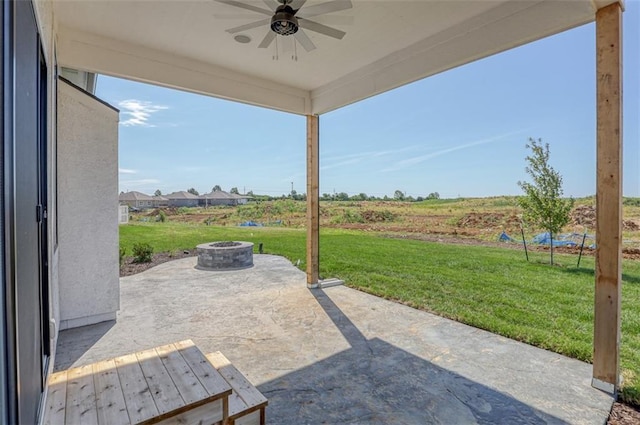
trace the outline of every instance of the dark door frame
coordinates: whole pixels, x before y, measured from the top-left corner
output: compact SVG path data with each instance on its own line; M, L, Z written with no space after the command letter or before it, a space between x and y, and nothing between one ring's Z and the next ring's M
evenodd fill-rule
M2 116L3 135L2 154L2 187L0 220L2 235L2 276L2 324L3 348L1 357L3 378L1 417L0 421L7 424L16 422L17 414L17 385L15 358L16 348L15 344L16 338L14 291L15 274L13 266L15 258L12 247L15 239L12 216L14 193L13 186L13 140L13 83L14 79L12 63L15 56L14 45L14 31L15 3L12 1L2 2L2 75L3 79Z
M38 192L40 262L41 310L41 334L43 359L42 364L43 388L46 384L47 374L51 352L50 345L50 333L49 322L50 314L49 301L50 297L49 278L48 225L49 221L48 207L49 203L48 190L48 139L47 135L48 123L47 115L48 103L48 77L46 61L42 49L41 43L39 43L40 68L39 73L39 90L38 97L39 105L38 164L38 181L39 185Z
M0 129L3 138L0 150L0 234L0 424L22 423L31 419L20 418L20 412L28 412L27 417L42 417L42 404L50 358L48 244L47 206L48 202L48 160L47 156L48 136L47 120L48 114L48 92L47 67L31 1L12 0L2 2L0 8L2 65L0 69L0 116ZM19 243L16 217L33 216L37 223L36 237L37 249L30 244L39 266L35 295L28 299L38 311L40 318L33 323L34 328L23 328L41 342L34 350L28 347L21 347L18 326L20 322L17 311L19 290L17 283L19 257L19 253L16 248ZM37 195L35 210L16 211L18 203L16 197L22 195L16 191L16 173L20 168L15 165L18 138L24 143L34 142L34 161L36 177L31 187ZM21 71L30 71L36 80L28 80L35 88L33 106L29 113L18 116L14 107L24 94L16 91L17 78L24 77ZM38 382L31 382L32 388L24 388L25 382L21 383L20 363L26 356L34 358L39 355L41 368L31 377L41 377ZM37 135L24 139L16 133L26 122L16 123L16 119L33 120ZM25 45L35 54L27 63L29 68L21 69L19 53L24 52L17 43L24 43L25 39L35 43ZM33 19L33 25L17 25L18 15L25 19ZM21 395L25 391L31 391L27 405L20 405L25 401ZM33 398L34 391L40 392L39 402ZM33 63L38 69L30 69Z
M4 210L4 202L5 194L4 185L5 184L4 173L5 151L4 144L7 139L7 129L5 112L7 103L7 90L8 86L6 77L8 65L8 54L7 50L8 44L7 40L10 33L7 23L4 18L9 15L7 12L9 5L6 1L0 5L0 21L2 24L1 32L2 31L0 50L2 57L2 62L0 66L0 131L2 134L2 148L0 148L0 164L2 164L2 170L0 170L0 235L5 235ZM9 392L8 384L8 374L7 355L8 351L7 342L7 308L5 288L5 265L4 256L5 250L4 237L0 237L0 314L0 349L0 384L0 419L0 424L4 424L8 423L9 415L9 400L8 396Z

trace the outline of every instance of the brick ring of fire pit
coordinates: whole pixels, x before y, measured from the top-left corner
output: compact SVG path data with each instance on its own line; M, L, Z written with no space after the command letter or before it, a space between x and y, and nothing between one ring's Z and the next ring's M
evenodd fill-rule
M201 244L196 247L198 255L197 269L206 270L235 270L253 267L253 243L249 242L235 241L220 241Z

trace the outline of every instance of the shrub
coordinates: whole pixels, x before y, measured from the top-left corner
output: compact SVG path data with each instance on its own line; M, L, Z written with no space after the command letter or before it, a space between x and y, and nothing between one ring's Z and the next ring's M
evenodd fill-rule
M152 246L147 243L135 243L132 249L134 258L134 262L139 263L151 262L152 258L153 250Z
M158 216L158 221L163 222L163 224L166 220L167 219L166 214L163 210L160 210Z
M362 216L359 212L348 209L345 209L341 215L336 217L332 220L332 223L337 224L347 224L360 223L364 223L364 220Z
M126 253L126 248L122 247L120 248L119 249L119 263L120 267L122 267Z
M623 198L623 205L628 206L636 206L640 207L640 198L635 198L625 197L627 198Z

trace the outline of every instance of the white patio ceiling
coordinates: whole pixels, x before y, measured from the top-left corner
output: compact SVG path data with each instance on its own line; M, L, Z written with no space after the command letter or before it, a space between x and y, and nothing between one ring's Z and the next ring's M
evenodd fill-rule
M266 18L264 15L211 0L188 1L114 0L91 0L79 1L53 0L57 32L57 54L59 64L67 67L142 81L300 114L320 114L437 73L594 20L596 10L615 0L493 0L459 1L352 0L353 8L312 18L316 21L345 31L346 35L341 41L310 31L306 32L317 48L308 53L297 44L297 61L291 58L293 53L291 37L278 37L278 60L274 60L276 43L265 49L257 48L268 30L267 25L241 32L252 39L248 44L240 44L224 30ZM260 0L238 0L264 9L268 7ZM308 0L303 8L323 3L328 0Z

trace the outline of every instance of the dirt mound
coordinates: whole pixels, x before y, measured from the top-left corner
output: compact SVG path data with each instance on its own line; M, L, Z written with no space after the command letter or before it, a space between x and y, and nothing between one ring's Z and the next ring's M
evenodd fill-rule
M623 229L626 230L631 231L635 231L640 230L640 226L637 222L630 220L623 220Z
M483 228L495 228L514 227L518 227L520 223L520 219L514 214L492 213L480 213L472 212L466 214L458 220L457 225L460 227Z
M148 210L142 215L149 217L153 217L159 215L160 211L162 211L162 209L160 208L156 208L154 209Z
M596 224L596 210L594 206L586 205L579 205L570 214L572 225L580 225L589 228L595 228ZM635 231L640 230L640 225L636 222L632 220L623 220L623 229L627 231Z
M595 228L596 220L596 212L595 207L588 205L580 205L573 209L570 214L571 223L574 225L579 225L591 228Z
M387 210L366 210L362 211L361 215L364 221L368 223L384 222L388 222L396 220L396 214L393 213Z

